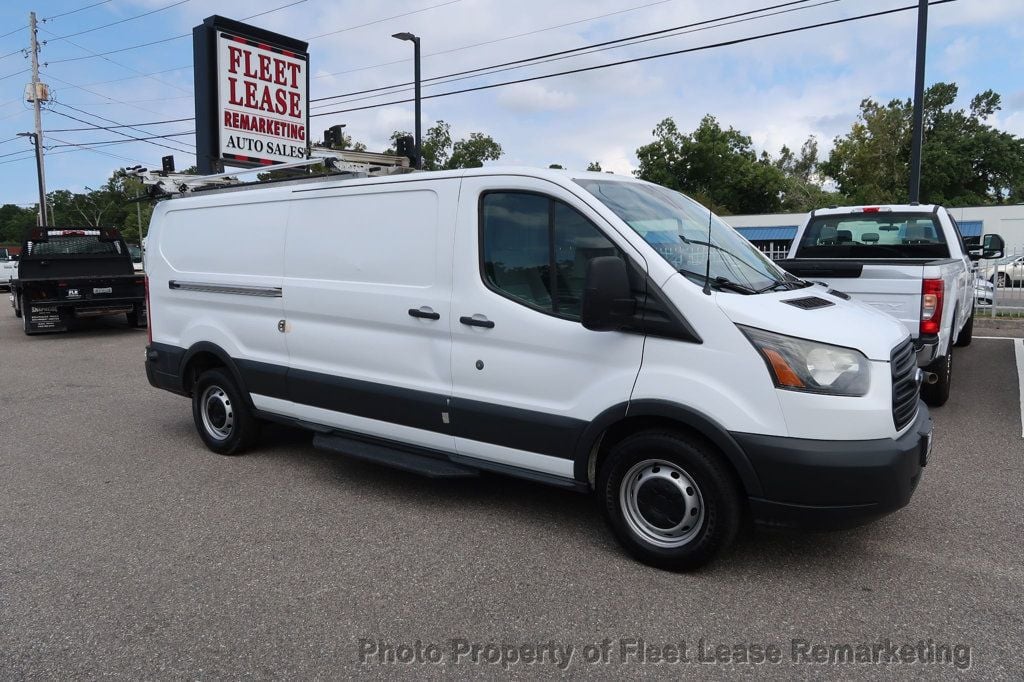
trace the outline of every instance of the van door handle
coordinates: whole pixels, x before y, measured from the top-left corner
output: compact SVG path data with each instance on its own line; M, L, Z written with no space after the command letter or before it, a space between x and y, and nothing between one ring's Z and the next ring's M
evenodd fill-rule
M487 319L482 314L478 317L462 316L460 318L460 322L465 325L486 328L492 328L496 325L494 322Z
M415 318L434 320L440 319L440 314L434 311L429 306L423 306L419 309L411 308L407 311L409 315Z

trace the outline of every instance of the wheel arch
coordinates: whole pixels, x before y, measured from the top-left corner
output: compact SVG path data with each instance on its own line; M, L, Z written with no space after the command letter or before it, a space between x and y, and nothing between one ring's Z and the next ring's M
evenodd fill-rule
M741 484L746 496L762 496L763 490L756 473L748 458L729 432L714 420L693 408L663 400L638 400L617 405L604 411L587 426L579 439L574 456L574 477L593 486L595 478L597 465L612 444L633 433L650 428L670 428L699 435L720 451Z
M227 369L239 390L246 398L250 402L249 394L245 387L241 374L236 364L229 354L216 344L209 342L199 342L192 345L185 353L181 360L180 373L182 387L186 394L190 395L195 381L202 372L218 367Z

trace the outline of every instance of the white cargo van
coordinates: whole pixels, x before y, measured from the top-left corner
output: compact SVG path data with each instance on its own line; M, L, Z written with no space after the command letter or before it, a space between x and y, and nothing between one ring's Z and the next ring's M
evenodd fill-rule
M931 419L919 396L921 378L908 332L898 321L847 297L788 275L709 211L679 193L649 183L605 174L513 168L485 168L380 178L330 179L201 193L161 202L154 212L146 246L151 325L145 366L151 385L191 397L194 420L202 440L214 452L233 455L256 443L261 420L285 422L312 430L318 447L437 477L496 472L595 493L620 541L635 556L656 566L683 569L700 566L731 542L744 516L766 523L823 528L857 525L906 505L926 464L931 442Z

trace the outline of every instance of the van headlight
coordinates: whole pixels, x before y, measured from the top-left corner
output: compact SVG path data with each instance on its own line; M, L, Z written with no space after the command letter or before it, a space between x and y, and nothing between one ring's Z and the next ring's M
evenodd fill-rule
M763 358L777 388L812 393L842 396L865 396L870 388L870 368L867 358L858 350L773 333L758 329L737 325Z

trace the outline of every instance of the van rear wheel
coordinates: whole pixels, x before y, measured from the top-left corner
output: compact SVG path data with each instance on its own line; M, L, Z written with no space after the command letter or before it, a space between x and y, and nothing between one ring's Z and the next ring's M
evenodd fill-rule
M741 499L733 477L717 452L703 441L672 431L644 431L629 437L613 446L599 472L596 492L601 499L604 513L617 538L632 555L647 564L670 570L693 570L707 563L732 542L739 528L741 517Z
M200 374L193 387L192 398L193 416L196 427L204 443L210 450L223 455L239 455L253 445L258 436L260 425L232 378L223 368L215 368Z

